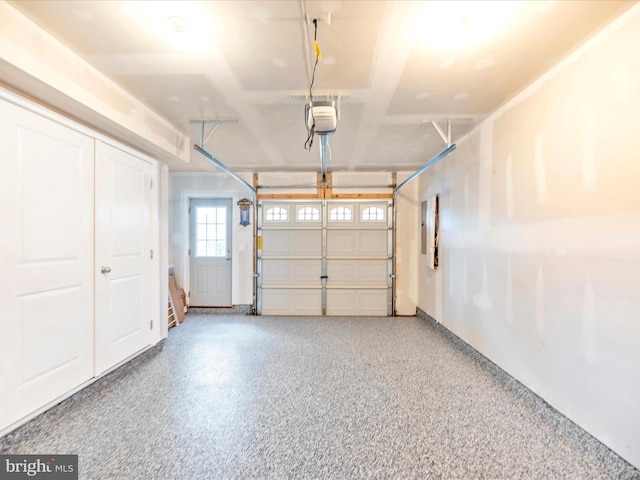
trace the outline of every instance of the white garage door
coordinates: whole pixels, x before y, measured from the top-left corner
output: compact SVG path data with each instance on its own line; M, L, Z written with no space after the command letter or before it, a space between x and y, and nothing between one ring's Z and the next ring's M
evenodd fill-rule
M293 201L262 201L259 230L261 247L259 259L259 311L263 314L296 315L376 315L385 316L391 314L391 264L389 216L389 201Z

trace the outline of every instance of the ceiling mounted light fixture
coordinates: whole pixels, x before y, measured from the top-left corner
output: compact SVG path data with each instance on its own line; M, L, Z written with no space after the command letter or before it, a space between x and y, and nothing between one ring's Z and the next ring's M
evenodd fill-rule
M167 20L175 32L177 34L181 34L186 33L190 29L190 25L188 21L182 17L178 16L172 16L167 17Z
M196 41L192 32L190 23L183 17L175 15L171 15L166 18L170 28L169 33L169 41L174 49L184 52L194 50L196 47Z
M121 2L125 5L120 7L121 12L140 29L140 33L150 35L160 44L166 45L170 50L184 52L204 52L213 48L216 34L216 25L206 2L168 1L149 1L141 2Z
M503 34L517 21L526 17L525 12L532 8L531 4L537 2L508 1L431 1L425 3L424 8L415 18L415 22L412 28L416 40L427 48L438 50L453 51L470 48L489 39Z

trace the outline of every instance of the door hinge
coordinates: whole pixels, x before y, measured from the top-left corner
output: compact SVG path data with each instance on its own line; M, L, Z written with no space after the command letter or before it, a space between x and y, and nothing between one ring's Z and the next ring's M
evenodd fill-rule
M152 331L153 327L153 320L151 320L150 323L150 328Z
M188 254L190 257L191 253L191 249L188 249Z
M153 179L150 179L150 187L152 190L153 186Z
M150 252L150 259L153 259L154 255L153 249L151 249Z
M191 212L191 208L189 205L188 210L189 215Z

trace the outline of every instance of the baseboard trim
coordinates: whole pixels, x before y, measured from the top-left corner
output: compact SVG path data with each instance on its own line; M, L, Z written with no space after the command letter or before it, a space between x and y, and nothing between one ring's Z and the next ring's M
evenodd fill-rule
M603 445L631 466L635 468L630 462L560 411L542 397L507 372L443 325L430 315L417 307L416 316L424 321L428 326L432 328L445 338L457 349L484 370L491 374L496 381L504 388L519 398L522 402L545 418L549 418L554 428L581 448L590 448L590 441Z
M0 439L14 432L24 425L57 406L73 399L78 399L82 397L84 393L88 393L91 386L100 382L110 375L113 379L117 374L126 371L130 371L125 367L134 368L139 364L162 350L165 339L163 339L154 345L148 346L124 360L102 373L84 382L34 411L24 417L0 430Z

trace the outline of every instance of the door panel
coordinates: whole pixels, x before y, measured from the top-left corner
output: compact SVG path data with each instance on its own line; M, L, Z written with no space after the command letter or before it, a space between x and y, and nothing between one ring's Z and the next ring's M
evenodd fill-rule
M232 203L231 199L191 199L190 207L190 307L227 307L232 306L232 240L231 235Z
M387 260L377 259L352 259L348 260L340 259L328 259L327 264L328 286L382 286L386 287L388 284L388 264Z
M268 315L322 315L321 294L321 288L298 289L292 288L265 288L263 300L263 314Z
M151 305L150 284L151 261L150 256L150 191L151 167L150 163L109 145L96 141L96 262L95 267L96 297L96 374L102 373L150 344L150 309Z
M110 337L112 342L118 343L130 336L136 335L141 327L140 322L130 320L145 316L144 303L140 301L145 292L144 275L133 275L126 277L118 278L110 281L108 285L110 299L118 299L112 303L113 315L110 324Z
M329 218L327 233L327 315L388 315L391 310L390 302L389 279L390 270L389 253L389 234L387 214L387 204L379 202L354 202L349 208L353 208L352 223L342 222L336 215L335 220ZM328 206L330 212L340 204L333 203Z
M283 230L265 230L263 233L263 255L268 256L295 256L320 257L322 246L322 235L321 226L317 226L315 230L303 230L299 229Z
M3 150L0 166L0 292L2 311L0 318L0 429L8 426L93 377L93 140L71 129L0 99L0 144Z
M347 288L341 289L333 289L329 288L327 291L327 315L364 315L383 316L387 315L388 300L387 289L351 289Z
M29 294L21 295L18 298L22 327L23 363L23 382L32 382L47 375L56 369L60 369L78 360L79 354L77 346L78 338L74 330L81 325L78 308L81 304L80 289L76 285ZM51 338L56 338L56 342L52 343Z
M322 288L323 257L322 202L293 202L263 202L261 224L262 228L261 277L262 298L261 313L265 314L296 315L321 315L323 311Z
M327 256L381 256L386 258L388 254L387 230L374 230L370 229L364 230L348 230L344 229L336 230L331 229L327 231Z
M282 285L312 285L317 287L321 287L321 265L319 261L315 259L298 259L294 260L286 259L263 259L263 266L262 284L265 286Z

